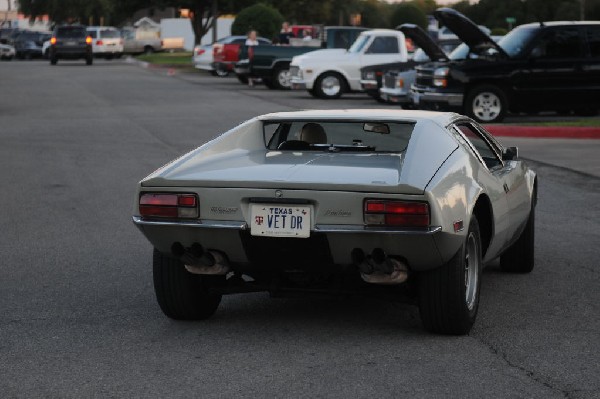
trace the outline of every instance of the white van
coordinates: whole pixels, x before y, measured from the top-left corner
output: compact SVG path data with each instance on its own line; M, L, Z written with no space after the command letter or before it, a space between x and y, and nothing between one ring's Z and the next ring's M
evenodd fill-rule
M113 57L119 58L123 54L124 44L121 33L117 28L108 26L91 26L86 29L92 40L92 50L95 57L105 57L109 59Z

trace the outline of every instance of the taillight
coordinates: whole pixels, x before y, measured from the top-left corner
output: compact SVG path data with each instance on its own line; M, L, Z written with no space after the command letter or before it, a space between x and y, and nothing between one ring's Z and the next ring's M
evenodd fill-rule
M364 220L367 225L399 226L408 227L425 227L429 226L430 220L429 207L427 203L423 202L396 201L376 200L366 200L364 204Z
M57 41L56 37L52 37L50 40L50 44L52 45L55 45Z
M199 56L203 54L204 52L205 54L205 50L200 48L199 48L197 49L196 50L196 56Z
M96 43L96 45L103 45L103 41L101 40L97 40Z
M87 36L85 40L86 44L92 44L92 40L91 36Z
M157 193L145 193L140 196L139 205L139 209L141 217L176 218L198 218L199 214L198 209L198 202L196 194L179 194Z

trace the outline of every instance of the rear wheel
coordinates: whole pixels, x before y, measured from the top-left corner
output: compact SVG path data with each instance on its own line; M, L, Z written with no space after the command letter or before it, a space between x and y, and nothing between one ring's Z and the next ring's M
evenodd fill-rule
M154 249L153 258L153 276L155 293L159 305L164 314L170 318L180 320L199 320L208 318L214 314L221 301L221 295L211 293L210 288L224 282L226 276L203 276L189 273L182 262L163 255L158 250Z
M508 105L505 94L499 87L491 85L482 85L476 87L469 92L465 104L465 111L467 115L481 123L495 123L503 120L507 112Z
M472 215L465 241L458 252L444 265L436 269L421 273L419 277L419 309L424 326L427 330L436 333L461 335L469 332L476 318L479 303L480 279L482 268L482 249L479 225L475 215Z
M289 70L289 66L285 67L282 66L275 69L273 73L273 78L272 80L274 88L280 90L291 90L291 75Z
M314 89L319 97L325 99L335 99L340 97L346 89L346 83L344 78L339 73L333 72L327 72L323 74L316 80Z
M150 54L154 53L154 48L151 46L148 45L144 47L144 54Z
M528 220L525 228L518 240L510 247L506 251L500 258L500 263L501 269L507 272L520 273L528 273L532 271L534 267L534 260L535 256L534 247L535 225L535 206L532 206Z

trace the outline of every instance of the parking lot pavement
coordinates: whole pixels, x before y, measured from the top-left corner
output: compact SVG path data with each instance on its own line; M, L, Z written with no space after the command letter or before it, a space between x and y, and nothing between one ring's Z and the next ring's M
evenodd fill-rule
M520 158L521 157L569 169L594 176L600 178L600 140L596 139L557 139L535 138L499 137L498 139L503 145L510 146L518 146Z
M0 63L0 256L0 397L221 397L433 398L597 398L600 394L600 299L597 244L600 239L600 186L597 178L533 162L540 179L536 224L536 265L529 275L504 274L494 262L483 273L479 317L469 337L436 336L423 331L415 306L361 298L270 298L265 293L227 296L213 319L202 322L176 322L161 315L152 288L151 246L130 222L136 183L157 167L248 118L262 113L303 108L364 107L371 100L355 95L339 101L317 101L301 93L273 92L242 87L233 80L202 77L199 83L112 62L99 62L90 67L69 61L52 68L43 62ZM571 152L572 158L581 159L581 152Z

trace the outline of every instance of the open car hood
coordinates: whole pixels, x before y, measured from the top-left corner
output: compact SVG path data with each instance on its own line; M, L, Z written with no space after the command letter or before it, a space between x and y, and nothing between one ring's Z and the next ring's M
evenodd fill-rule
M434 13L434 17L441 23L453 32L465 43L473 50L478 50L484 48L493 48L504 57L509 58L506 52L489 36L483 32L481 30L474 22L456 10L449 8L439 8Z
M431 61L447 61L448 57L444 52L424 30L416 24L407 24L399 25L396 29L401 31L406 37L411 39L416 45L424 51Z

